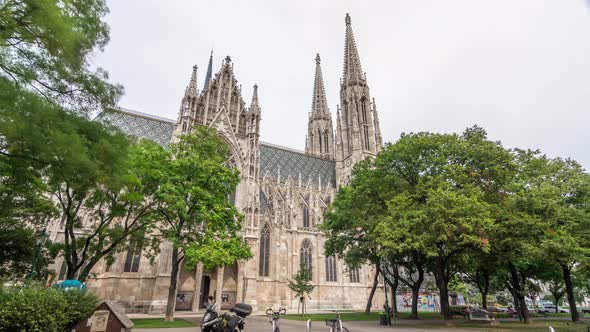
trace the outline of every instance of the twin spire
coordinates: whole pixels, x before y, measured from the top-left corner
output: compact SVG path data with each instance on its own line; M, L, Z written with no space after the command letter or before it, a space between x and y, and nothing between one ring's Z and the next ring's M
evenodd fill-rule
M346 26L345 41L344 61L343 72L343 84L352 81L363 80L363 73L357 48L355 41L353 32L351 24L351 18L347 12L345 19Z
M325 90L322 73L321 67L320 63L321 63L320 55L318 53L316 56L316 65L314 83L312 105L312 112L328 112Z

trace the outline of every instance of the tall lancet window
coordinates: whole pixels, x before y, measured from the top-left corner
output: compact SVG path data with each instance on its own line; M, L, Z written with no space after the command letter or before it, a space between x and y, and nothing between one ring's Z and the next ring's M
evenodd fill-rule
M350 282L353 283L359 283L360 281L360 272L358 267L356 268L352 268L349 270Z
M328 256L325 258L326 268L326 281L331 282L335 282L337 281L336 268L336 260L335 256Z
M309 207L305 204L303 204L303 227L307 228L310 227L310 222Z
M312 247L311 242L307 239L305 239L302 243L300 250L300 267L304 268L309 272L310 278L312 275Z
M323 151L327 154L329 154L330 153L329 148L329 142L328 140L329 138L327 130L326 130L324 134L324 141L325 151Z
M259 266L259 276L269 277L270 247L270 227L266 223L262 230L260 240Z
M322 153L323 153L324 149L323 144L323 139L321 130L318 130L318 136L319 148L319 152Z

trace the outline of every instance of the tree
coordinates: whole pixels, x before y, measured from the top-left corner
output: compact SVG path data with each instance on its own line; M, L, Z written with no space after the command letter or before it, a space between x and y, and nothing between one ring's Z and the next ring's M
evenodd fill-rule
M389 192L388 187L389 183L387 179L376 176L372 160L368 159L358 163L354 166L350 185L339 189L333 202L325 217L324 223L320 227L326 236L325 249L326 255L337 255L342 258L351 269L367 263L375 266L375 273L373 283L366 306L365 313L370 312L372 300L378 285L380 270L380 246L376 239L375 227L387 208L386 203Z
M424 133L403 135L395 144L388 145L377 158L376 165L398 179L399 184L394 196L388 202L387 218L383 219L378 228L379 233L378 242L384 247L398 253L417 250L430 259L441 300L441 311L446 320L452 318L449 306L448 283L455 272L453 268L457 256L468 249L478 249L487 250L487 242L484 235L491 222L488 204L484 201L482 192L478 188L467 181L468 168L466 166L465 145L458 136Z
M238 234L241 229L241 215L227 197L235 190L240 178L238 172L229 166L230 154L228 146L219 138L214 130L203 127L196 127L192 134L182 135L177 142L171 145L168 150L161 150L155 159L158 166L159 186L155 196L158 212L161 219L158 226L163 238L172 244L172 267L166 312L166 320L172 322L176 296L177 280L181 263L186 260L186 264L194 266L198 262L202 262L207 266L221 266L230 264L239 259L251 257L250 248Z
M569 305L572 322L578 322L580 318L576 305L572 272L577 264L590 259L590 235L587 231L590 227L590 214L588 209L590 198L590 185L587 180L588 176L579 164L571 160L564 160L559 158L551 159L541 155L537 159L541 169L537 181L533 182L534 195L530 198L538 203L534 212L550 224L541 246L548 259L557 263L561 270Z
M24 188L31 188L30 192L1 202L8 205L12 202L22 203L23 207L12 211L12 225L28 226L22 222L23 218L43 225L48 219L38 219L38 214L28 212L50 207L49 212L58 211L61 217L64 231L64 243L60 244L67 266L66 277L71 279L78 275L81 280L86 279L90 271L100 259L122 249L129 236L140 231L145 231L152 202L146 198L158 185L146 170L147 159L142 163L140 153L145 144L132 148L133 144L124 134L101 124L70 113L40 97L25 91L16 92L19 88L4 80L0 80L7 89L2 91L0 129L2 136L0 151L0 164L13 169L26 168L26 172L7 174L5 181L19 184Z
M90 62L90 55L97 50L102 50L109 40L109 27L102 19L108 10L104 0L5 0L0 3L0 76L28 89L72 111L88 113L93 110L102 110L112 106L123 90L120 86L111 85L107 82L108 74L100 68L94 69Z
M298 304L298 314L300 305L301 307L301 312L302 316L306 313L306 309L305 300L306 297L311 298L310 295L314 290L315 286L310 283L311 279L311 274L309 270L303 265L301 265L299 271L293 276L293 280L289 280L288 286L295 294L299 301Z

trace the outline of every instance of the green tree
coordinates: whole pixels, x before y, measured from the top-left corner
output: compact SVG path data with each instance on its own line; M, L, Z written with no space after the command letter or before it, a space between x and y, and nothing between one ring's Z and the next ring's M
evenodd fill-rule
M311 274L309 270L303 265L301 265L298 272L293 276L293 280L289 280L288 286L295 294L298 299L298 314L301 306L301 316L305 315L306 311L306 307L305 300L306 297L311 299L310 294L314 291L315 286L311 284Z
M378 227L379 234L378 241L385 247L398 253L417 250L429 258L441 299L441 311L446 320L452 318L449 306L449 294L448 285L455 272L454 267L456 258L468 249L476 249L487 250L487 241L484 235L491 224L489 207L483 198L483 193L479 188L469 182L465 144L459 136L424 133L404 135L394 144L388 145L378 157L376 162L377 168L385 169L400 181L399 189L388 203L388 214Z
M544 156L538 156L538 161L544 170L533 184L535 194L531 199L539 203L534 211L539 217L548 222L549 226L541 246L547 259L556 262L561 270L569 305L572 322L580 321L580 316L576 306L574 284L572 273L576 265L590 259L590 235L588 231L590 227L590 216L588 209L590 198L590 186L587 180L587 175L579 164L572 160L550 159Z
M109 40L109 26L101 19L109 12L104 0L6 0L0 2L0 76L27 88L70 110L86 112L105 109L114 105L117 98L122 93L122 88L108 83L108 75L104 70L91 66L90 57L94 51L103 49Z
M184 261L190 267L201 261L205 266L218 266L229 265L239 259L251 257L250 248L238 234L241 229L242 216L228 198L235 189L240 179L238 171L228 166L230 159L230 148L219 138L214 130L198 126L190 135L182 135L176 143L172 144L168 150L163 150L155 157L159 175L159 186L155 197L158 212L162 221L158 225L163 238L172 244L172 267L166 312L166 320L172 322L176 296L177 281L180 264Z
M64 233L64 243L59 245L67 265L67 278L73 279L78 273L81 280L86 279L93 266L102 258L122 248L131 234L144 231L152 202L143 198L157 187L153 177L146 177L145 166L139 160L140 147L129 149L133 145L127 137L116 130L105 127L100 123L66 112L60 107L32 93L23 91L6 80L0 79L0 84L7 88L0 93L0 132L2 136L0 151L0 165L13 169L24 167L29 171L25 173L9 174L3 179L31 189L30 193L10 198L25 207L11 212L12 227L27 227L22 218L43 223L34 212L51 205L50 211L57 211L62 218ZM4 200L3 204L10 204L11 200Z
M376 266L373 283L366 306L365 312L370 312L372 300L378 284L380 270L380 246L376 239L377 234L373 231L387 209L386 202L389 194L388 185L388 179L380 178L375 175L375 169L372 160L368 159L358 163L354 166L350 185L339 189L336 195L335 199L325 217L324 223L320 226L326 237L325 247L326 255L337 255L342 258L351 269L366 263Z

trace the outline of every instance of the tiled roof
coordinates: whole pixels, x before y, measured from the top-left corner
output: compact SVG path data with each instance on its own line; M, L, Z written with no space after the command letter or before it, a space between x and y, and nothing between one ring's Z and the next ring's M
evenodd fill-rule
M94 120L111 124L120 129L127 134L139 138L143 138L151 140L167 148L176 125L175 121L139 112L123 109L101 112Z
M313 184L317 184L320 178L323 185L335 186L336 181L335 166L335 161L315 157L308 155L303 152L266 143L260 143L260 173L263 177L268 172L274 179L278 178L280 171L280 181L284 183L289 175L298 182L300 173L303 186L311 179Z
M334 161L319 158L308 155L303 152L267 143L260 143L260 173L263 177L267 173L277 180L280 171L280 181L284 183L289 175L298 182L300 173L303 186L311 179L315 186L321 178L322 185L335 186L336 181ZM127 134L140 138L150 139L167 148L176 125L175 121L139 112L123 109L101 112L94 120L112 124Z

